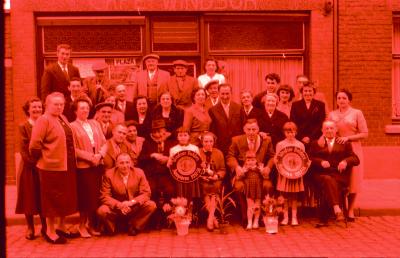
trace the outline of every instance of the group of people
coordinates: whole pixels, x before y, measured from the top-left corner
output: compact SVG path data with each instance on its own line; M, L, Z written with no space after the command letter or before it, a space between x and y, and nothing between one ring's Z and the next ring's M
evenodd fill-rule
M41 98L31 97L23 107L28 119L20 127L23 168L20 174L16 212L25 214L28 227L26 239L35 239L33 215L40 214L42 224L41 233L49 243L65 243L67 238L77 236L86 238L102 234L115 234L123 224L130 235L137 235L149 223L156 228L163 226L171 197L183 197L200 209L202 201L207 211L206 229L212 231L219 226L216 217L216 202L222 187L234 190L245 229L258 229L262 199L267 195L276 197L283 196L286 201L281 225L289 225L289 206L292 225L298 225L297 206L306 187L312 187L326 206L319 225L326 225L331 208L334 212L338 221L345 218L340 206L339 194L343 187L348 187L349 195L348 221L354 221L354 203L362 177L362 151L360 141L368 136L366 121L361 111L351 107L352 94L346 89L339 90L336 95L338 108L328 113L325 104L317 94L315 86L303 75L298 76L295 88L280 83L279 74L269 73L265 78L266 90L254 96L252 90L242 89L239 103L232 101L232 87L218 71L218 62L214 59L207 59L204 66L206 72L196 79L186 74L188 65L183 59L174 61L174 76L158 68L159 55L151 54L143 57L144 69L137 73L133 101L128 99L125 85L109 81L106 75L107 63L94 63L93 68L95 76L81 80L78 68L70 64L71 47L62 43L57 49L58 62L46 68L42 78ZM306 151L313 163L304 178L288 179L277 172L274 159L279 151L288 146L295 146ZM193 182L183 183L174 180L170 172L173 155L184 150L193 151L201 157L203 174ZM81 214L78 232L68 230L63 219L77 211Z

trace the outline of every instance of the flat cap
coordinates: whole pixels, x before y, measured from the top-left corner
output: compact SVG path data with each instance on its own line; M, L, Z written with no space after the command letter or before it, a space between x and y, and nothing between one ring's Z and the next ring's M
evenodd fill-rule
M188 63L186 61L182 60L175 60L174 62L173 60L173 65L176 66L180 65L183 66L187 67L188 65Z
M152 123L152 130L163 128L166 128L166 124L164 120L162 119L155 119L157 120L153 120Z
M98 103L95 107L96 112L97 111L104 107L109 107L114 108L113 104L108 102L100 102L102 103Z
M143 62L147 59L151 58L159 60L160 58L158 55L154 54L149 54L145 56L144 56L142 60Z

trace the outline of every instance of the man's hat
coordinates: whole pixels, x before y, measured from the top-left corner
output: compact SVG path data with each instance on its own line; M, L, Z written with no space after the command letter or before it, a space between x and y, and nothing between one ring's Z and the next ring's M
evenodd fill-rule
M154 54L149 54L145 56L144 56L142 60L143 62L147 59L151 58L159 60L160 58L158 55Z
M162 119L155 119L157 120L153 120L152 123L152 130L154 130L162 128L166 128L166 124L164 120Z
M219 86L219 80L210 80L204 87L207 91L209 87L214 84L218 84Z
M182 60L175 60L174 62L173 60L173 65L176 66L180 65L181 66L187 67L188 65L188 64L186 61Z
M104 107L109 107L113 108L114 107L112 103L106 102L100 102L102 103L98 103L95 107L96 112L97 111Z
M94 63L92 66L92 70L94 71L98 71L108 69L108 64L103 61L101 61Z

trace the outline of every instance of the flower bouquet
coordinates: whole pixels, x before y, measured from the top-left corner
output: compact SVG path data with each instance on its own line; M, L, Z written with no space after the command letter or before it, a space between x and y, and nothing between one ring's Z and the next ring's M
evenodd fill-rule
M267 195L263 201L263 205L262 208L264 212L263 220L265 225L266 231L268 233L273 234L278 233L278 215L281 211L282 213L282 208L284 201L283 197L281 195L277 200L273 198L272 198Z
M192 204L191 202L188 208L188 202L186 198L182 197L178 197L176 198L171 199L171 201L173 205L171 214L168 217L169 220L174 222L175 225L177 229L177 234L181 236L189 234L188 233L189 225L190 225L192 218Z

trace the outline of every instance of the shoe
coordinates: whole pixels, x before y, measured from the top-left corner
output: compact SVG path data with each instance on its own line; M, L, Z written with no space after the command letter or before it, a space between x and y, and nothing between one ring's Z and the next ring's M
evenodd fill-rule
M139 234L139 231L138 230L133 228L134 229L130 229L128 232L128 235L131 236L135 236Z
M252 227L254 229L258 229L259 227L259 222L256 220L254 220Z
M47 234L44 234L44 237L47 242L53 244L65 244L67 242L66 238L65 238L61 236L60 236L56 239L54 239L54 240L50 238Z
M247 225L246 230L251 230L252 228L252 224L250 221Z
M76 238L81 236L79 232L70 232L68 231L66 232L62 230L58 229L56 229L56 234L62 237L67 238Z
M93 236L99 236L102 234L100 232L92 228L88 228L88 233Z
M347 222L355 222L355 217L347 217Z
M345 219L344 214L343 216L343 212L339 212L335 214L336 216L336 222L344 221Z
M315 226L316 228L327 227L328 227L328 223L326 222L318 222Z
M287 217L283 219L280 224L286 226L284 225L288 225L288 218Z
M291 224L293 226L298 226L299 225L298 221L296 217L292 217Z
M86 228L82 229L79 228L79 231L80 237L85 238L90 238L91 236L91 235L87 230Z
M35 235L33 230L32 229L28 229L25 235L25 238L28 240L33 240L35 239Z

